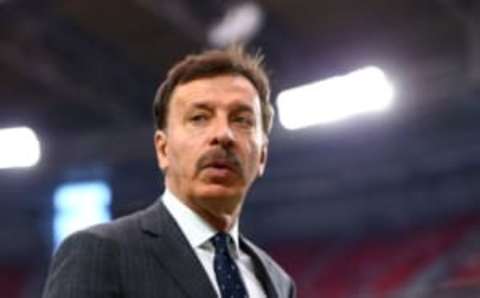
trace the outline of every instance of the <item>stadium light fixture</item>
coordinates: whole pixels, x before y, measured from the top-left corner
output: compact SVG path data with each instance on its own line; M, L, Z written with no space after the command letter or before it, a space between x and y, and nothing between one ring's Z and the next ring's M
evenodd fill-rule
M55 212L54 219L54 247L56 248L66 237L74 232L88 227L97 224L109 221L111 217L109 208L111 203L111 190L107 183L95 180L87 182L67 183L62 185L57 188L54 194L54 208Z
M208 33L208 39L211 44L222 47L230 44L250 41L260 29L262 25L264 17L264 13L259 5L252 1L236 4L228 9L223 18L212 26Z
M355 115L378 111L382 111L390 107L393 102L394 92L393 87L382 70L374 66L369 66L341 76L337 76L324 80L282 91L277 98L277 105L280 121L285 128L290 129L298 129L313 125L330 123L345 119Z
M31 128L25 127L15 127L11 128L0 129L0 169L28 167L31 167L37 164L41 155L40 143L36 134Z

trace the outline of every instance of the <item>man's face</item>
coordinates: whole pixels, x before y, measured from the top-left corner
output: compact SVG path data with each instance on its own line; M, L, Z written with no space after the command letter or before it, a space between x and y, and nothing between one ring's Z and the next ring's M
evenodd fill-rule
M207 208L212 205L231 211L238 208L255 178L263 174L266 160L266 137L262 129L260 101L256 89L248 79L238 75L221 75L212 77L198 79L177 86L172 95L168 112L167 126L165 130L156 132L155 139L156 151L160 166L164 171L167 185L172 192L194 208Z

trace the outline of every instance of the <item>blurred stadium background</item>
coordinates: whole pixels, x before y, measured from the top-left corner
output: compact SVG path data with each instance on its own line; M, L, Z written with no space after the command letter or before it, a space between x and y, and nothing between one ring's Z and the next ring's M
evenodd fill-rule
M301 298L326 297L339 298L362 297L480 297L480 153L480 2L464 0L372 0L298 1L268 0L249 1L193 0L0 0L0 129L26 125L38 134L42 154L38 164L29 168L0 169L0 298L39 298L55 240L54 227L61 208L54 204L62 186L96 181L107 187L103 208L115 218L150 204L162 192L162 178L155 165L152 142L151 104L155 90L169 66L185 54L239 40L246 42L250 50L262 48L272 79L274 101L282 90L349 72L368 65L375 65L384 70L395 88L394 104L387 111L297 130L286 130L277 120L272 135L267 174L252 189L242 221L244 231L274 255L296 280Z

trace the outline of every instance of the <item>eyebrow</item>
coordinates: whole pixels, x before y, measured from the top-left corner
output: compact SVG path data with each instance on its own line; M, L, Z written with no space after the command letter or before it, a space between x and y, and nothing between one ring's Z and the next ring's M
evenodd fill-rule
M252 113L254 112L253 108L249 105L242 103L234 102L229 105L233 107L233 111L237 113L240 112L248 112ZM194 102L189 108L189 110L196 109L206 110L210 110L214 109L212 105L208 103L202 102Z
M197 103L193 103L189 108L190 109L197 109L212 110L212 106L210 104L201 102L195 102Z
M248 112L252 113L254 112L253 108L249 105L244 104L240 103L240 104L235 103L232 105L235 105L234 112L238 113L241 112Z

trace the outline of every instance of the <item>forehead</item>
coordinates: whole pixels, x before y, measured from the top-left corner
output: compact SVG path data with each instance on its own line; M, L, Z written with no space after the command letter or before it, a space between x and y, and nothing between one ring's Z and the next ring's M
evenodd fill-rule
M175 88L171 98L171 105L189 106L199 102L204 102L228 104L240 103L254 106L259 106L259 99L257 90L249 80L243 76L239 75L220 75L212 77L199 78L179 85Z

